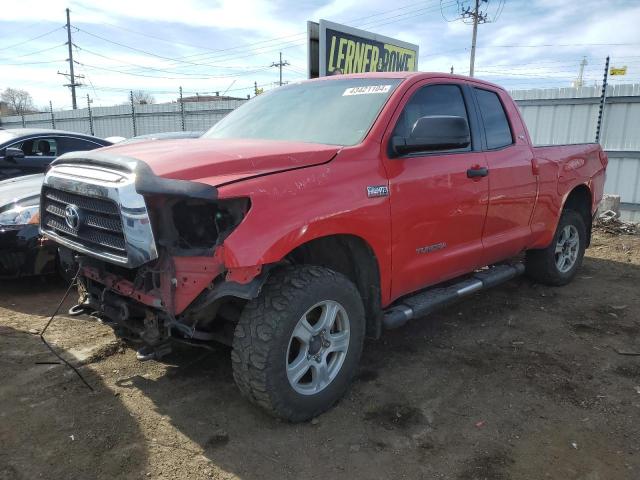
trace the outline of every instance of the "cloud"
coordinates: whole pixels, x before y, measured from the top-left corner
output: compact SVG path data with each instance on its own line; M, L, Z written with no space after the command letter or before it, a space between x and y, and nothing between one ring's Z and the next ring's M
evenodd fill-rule
M448 71L453 64L457 74L468 72L471 27L461 22L446 22L440 13L440 0L403 0L397 5L384 0L371 0L365 4L355 0L222 0L218 1L192 0L171 3L146 0L47 0L5 0L0 26L3 36L0 46L0 87L17 86L31 91L37 104L69 105L70 98L65 78L56 73L68 70L64 29L4 52L1 47L20 42L64 24L66 6L72 10L72 23L83 30L74 33L76 67L87 86L79 89L79 95L96 97L96 105L123 102L129 89L143 89L155 92L158 100L174 100L179 86L190 92L225 91L243 96L252 91L253 82L269 87L278 77L278 68L267 68L281 53L292 64L283 71L285 80L303 79L306 68L306 20L324 18L373 31L420 45L420 70ZM568 86L577 74L579 61L586 55L588 62L584 77L590 82L601 79L605 55L611 54L614 63L629 64L629 76L616 81L639 81L640 56L636 54L638 46L589 46L581 44L612 43L640 43L637 25L640 15L640 5L632 0L561 2L554 0L506 0L504 12L497 21L479 26L476 68L478 75L512 88L535 86ZM52 64L30 65L7 65L33 61L58 61ZM524 45L555 45L538 48L509 48L505 45ZM455 13L454 1L444 15L451 19ZM561 48L560 44L580 44ZM38 54L30 54L44 49L50 49Z

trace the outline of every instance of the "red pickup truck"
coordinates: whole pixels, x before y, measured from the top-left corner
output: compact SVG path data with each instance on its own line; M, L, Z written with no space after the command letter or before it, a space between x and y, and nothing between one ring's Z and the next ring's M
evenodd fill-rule
M525 272L536 281L561 286L573 278L589 243L593 215L602 196L607 158L598 144L534 147L515 103L502 88L473 78L433 73L381 73L324 78L285 86L258 96L225 117L199 139L136 143L61 156L47 172L41 196L41 230L61 246L62 256L78 266L80 301L71 313L91 313L110 323L119 335L141 343L139 359L161 358L176 340L204 347L215 341L230 344L234 377L243 395L272 414L295 422L310 418L327 409L343 395L358 365L365 336L379 337L383 328L394 328L465 295L498 284Z

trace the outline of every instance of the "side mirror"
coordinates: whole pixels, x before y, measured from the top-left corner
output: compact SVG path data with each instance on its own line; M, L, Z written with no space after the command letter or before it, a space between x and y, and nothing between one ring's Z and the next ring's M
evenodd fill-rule
M457 116L426 116L418 119L414 125L410 134L408 137L402 137L396 136L391 138L391 148L393 152L399 155L414 152L455 149L468 147L471 142L469 126L465 118Z
M17 148L10 147L5 150L5 152L4 156L5 160L14 161L20 158L24 158L24 153L21 149Z

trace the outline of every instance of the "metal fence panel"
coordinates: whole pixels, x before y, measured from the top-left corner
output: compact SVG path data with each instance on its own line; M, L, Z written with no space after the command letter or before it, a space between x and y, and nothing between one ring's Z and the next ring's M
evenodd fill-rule
M609 86L607 90L607 102L605 107L601 143L609 155L609 162L605 192L620 195L623 203L623 217L635 221L640 221L640 84ZM595 138L596 126L600 100L600 87L581 87L583 88L539 89L510 92L518 104L531 135L533 143L538 145L593 142Z
M132 115L131 104L92 108L92 117L95 136L104 138L114 136L130 137L134 135L133 123L135 118L136 134L140 135L176 131L181 131L183 123L180 104L174 102L161 104L139 105L134 106L135 115ZM232 110L243 104L247 100L239 99L184 102L184 129L190 131L206 131ZM89 112L87 108L54 112L56 129L90 134ZM0 117L0 125L4 128L52 128L51 113L40 113L23 116L12 116Z
M519 90L509 92L518 104L535 145L594 142L599 108L600 87L593 87ZM602 133L602 143L610 158L607 181L605 187L605 192L620 194L627 210L634 212L640 209L640 122L640 84L608 86ZM245 99L221 99L208 101L184 103L184 119L178 102L135 106L135 123L137 135L176 131L184 129L190 131L205 131L231 111L244 103ZM133 124L134 120L130 103L108 107L96 107L92 109L94 135L101 137L119 136L130 137L134 134ZM73 111L54 112L56 128L90 134L88 112L86 108ZM50 113L41 113L23 116L0 117L0 125L5 128L52 128Z

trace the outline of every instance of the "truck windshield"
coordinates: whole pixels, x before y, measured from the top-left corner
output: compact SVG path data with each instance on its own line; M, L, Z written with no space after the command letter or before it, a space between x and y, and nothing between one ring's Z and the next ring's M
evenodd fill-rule
M368 132L388 98L400 82L400 79L377 78L373 79L345 79L298 83L281 87L255 97L229 114L202 136L206 138L231 139L258 139L296 141L335 145L348 146L360 143Z

